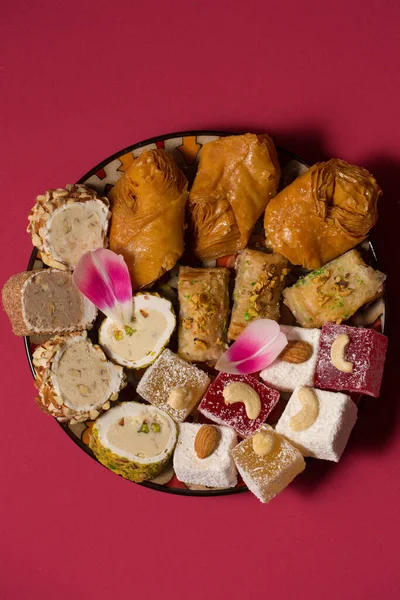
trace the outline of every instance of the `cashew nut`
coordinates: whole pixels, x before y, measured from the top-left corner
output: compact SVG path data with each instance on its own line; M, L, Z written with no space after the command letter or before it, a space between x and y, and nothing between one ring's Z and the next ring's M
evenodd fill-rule
M334 366L339 370L346 373L353 373L353 362L346 361L345 357L347 348L351 338L346 334L339 334L333 342L331 348L331 359Z
M274 445L274 435L272 431L267 431L263 430L265 431L260 431L253 436L252 444L254 452L261 457L265 457L272 452Z
M182 410L187 408L189 404L191 397L191 393L186 388L182 387L175 387L170 390L168 400L168 404L173 408L177 410Z
M225 404L229 405L238 402L242 402L245 406L247 417L252 420L256 419L259 415L261 411L261 403L259 395L252 387L245 383L241 382L232 382L224 388L223 393Z
M301 410L295 415L290 418L290 426L292 430L298 432L306 430L311 427L318 417L319 413L319 401L314 389L304 387L299 389L298 397L302 406Z

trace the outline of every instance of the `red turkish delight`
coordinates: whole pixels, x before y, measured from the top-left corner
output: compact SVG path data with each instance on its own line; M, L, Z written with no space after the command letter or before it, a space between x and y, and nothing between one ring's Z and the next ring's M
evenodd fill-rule
M199 406L199 410L204 416L220 425L224 425L232 428L243 438L248 437L262 425L271 411L277 403L280 396L279 392L271 388L249 375L240 375L224 373L220 373L208 389Z
M386 336L371 329L358 328L330 323L325 323L322 328L319 347L316 371L314 381L315 387L339 391L346 390L352 392L359 392L378 398L382 379L388 340Z

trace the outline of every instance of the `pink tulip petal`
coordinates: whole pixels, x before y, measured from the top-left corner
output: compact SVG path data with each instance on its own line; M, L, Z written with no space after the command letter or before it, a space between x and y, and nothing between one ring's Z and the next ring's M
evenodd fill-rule
M280 333L280 328L277 322L269 319L260 319L250 322L242 333L231 347L225 352L226 360L232 363L240 362L250 356L257 353L267 344L271 343L277 338Z
M123 257L107 249L98 249L87 253L82 256L73 274L73 281L76 287L105 314L114 321L123 324L129 324L132 318L132 287L129 272Z
M219 359L215 367L219 371L235 374L248 374L257 372L265 368L273 362L279 355L288 343L286 336L280 330L279 326L276 322L266 319L260 319L250 323L244 331L233 344ZM274 326L269 325L274 322Z

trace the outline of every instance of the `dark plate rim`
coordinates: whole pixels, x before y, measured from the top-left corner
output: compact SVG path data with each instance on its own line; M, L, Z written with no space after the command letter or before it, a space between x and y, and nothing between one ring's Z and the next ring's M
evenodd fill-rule
M82 183L95 174L106 165L118 158L122 155L147 145L163 141L166 139L193 136L216 136L223 137L229 135L241 135L237 132L228 131L202 130L191 130L187 131L174 132L160 135L135 143L120 150L103 160L80 178L77 183ZM145 481L141 483L137 484L147 488L166 493L177 495L197 497L211 497L231 495L249 491L246 485L234 488L202 490L193 490L186 488L168 488L167 486ZM60 423L53 419L76 445L77 445L91 458L98 464L108 471L110 471L96 459L90 448L70 431L67 425ZM30 347L29 336L24 336L24 347L33 378L35 379L35 374ZM278 151L291 157L292 160L295 160L308 167L310 166L306 161L292 152L276 145ZM37 256L37 249L33 248L27 268L27 271L32 270ZM371 242L369 241L370 249L376 263L378 262L375 250ZM385 302L385 318L387 308Z

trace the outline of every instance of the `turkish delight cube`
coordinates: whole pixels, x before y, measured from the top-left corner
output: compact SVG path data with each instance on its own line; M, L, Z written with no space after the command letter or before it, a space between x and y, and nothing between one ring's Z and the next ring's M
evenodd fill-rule
M267 503L288 486L296 476L305 469L305 462L301 453L284 438L277 433L269 425L263 425L257 432L237 445L232 451L232 455L238 470L243 480L251 492L263 503ZM261 444L259 440L261 436Z
M286 438L306 456L338 462L344 450L353 427L357 419L357 407L348 395L344 394L303 387L298 387L294 391L283 413L276 426L276 431Z
M315 387L334 390L344 390L361 393L376 397L379 395L383 373L388 340L386 336L371 329L367 329L327 323L322 327L315 378ZM342 359L349 364L347 367L342 365Z
M176 422L183 422L199 402L210 383L210 379L205 372L184 360L166 348L160 356L146 371L138 385L137 392L147 401L168 413Z
M179 428L180 430L177 445L174 454L173 465L176 476L179 481L189 484L200 485L216 488L229 488L234 487L237 483L237 473L235 465L231 455L231 451L237 443L237 437L235 432L231 428L214 426L218 430L219 440L216 449L208 456L204 458L200 458L197 453L195 447L195 440L200 430L205 425L190 423L182 423Z
M199 406L199 411L206 417L220 425L224 425L232 428L242 437L248 437L263 424L271 411L279 400L279 392L270 388L250 375L239 375L224 373L220 373L208 389ZM250 402L247 401L249 396L255 396L259 409L255 412L251 410ZM237 383L243 384L238 388ZM234 397L230 397L230 391Z
M290 392L294 390L296 386L313 386L314 378L317 360L319 340L321 332L319 329L307 329L299 327L280 325L280 329L287 337L289 343L302 342L308 345L310 357L301 362L292 362L279 357L269 366L260 372L260 377L270 386L284 392Z

